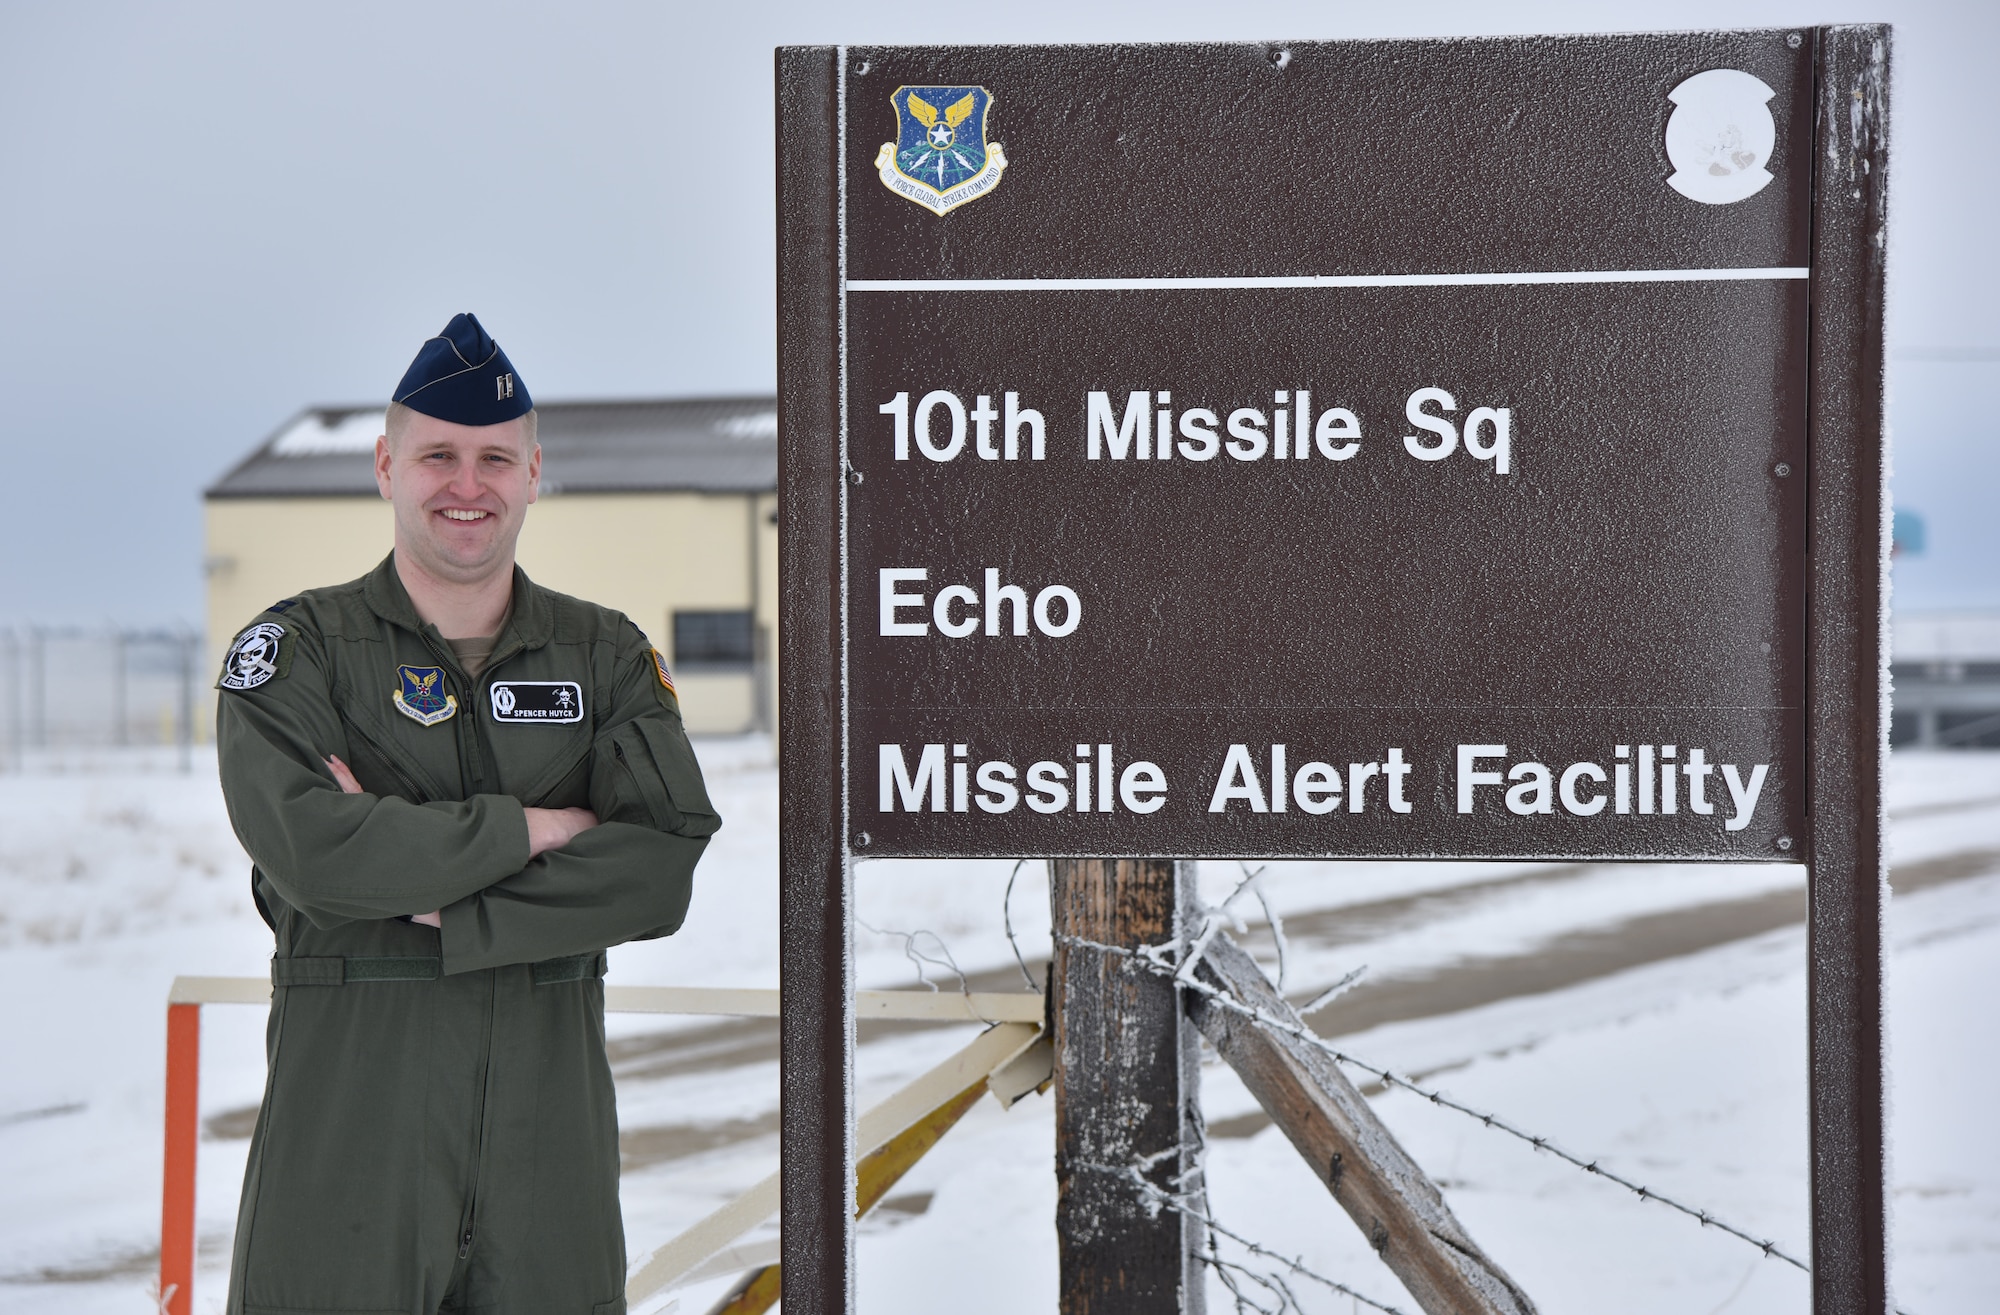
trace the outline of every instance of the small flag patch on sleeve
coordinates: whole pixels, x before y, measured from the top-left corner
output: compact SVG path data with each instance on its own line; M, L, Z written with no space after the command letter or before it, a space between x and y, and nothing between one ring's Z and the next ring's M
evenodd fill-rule
M661 689L662 701L677 711L678 707L677 691L669 669L663 656L657 648L649 648L649 652Z

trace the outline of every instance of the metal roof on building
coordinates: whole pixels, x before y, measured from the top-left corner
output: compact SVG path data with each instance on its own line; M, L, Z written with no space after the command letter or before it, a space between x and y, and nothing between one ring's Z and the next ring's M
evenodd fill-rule
M1943 611L1896 611L1892 618L1892 651L1895 662L2000 662L2000 609Z
M776 398L764 397L542 403L537 408L545 493L668 491L751 493L775 490L777 474ZM372 469L374 440L382 431L383 407L312 407L291 420L205 492L212 499L314 496L376 496Z

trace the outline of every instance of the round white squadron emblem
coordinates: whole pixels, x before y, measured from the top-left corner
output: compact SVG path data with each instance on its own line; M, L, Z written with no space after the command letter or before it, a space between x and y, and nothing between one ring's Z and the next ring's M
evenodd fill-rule
M285 632L282 626L276 623L261 623L247 630L237 637L225 658L223 671L219 684L223 689L246 690L260 686L276 675L279 646Z
M1730 69L1711 69L1681 82L1668 96L1675 106L1665 129L1665 150L1676 171L1667 182L1685 197L1704 204L1721 205L1743 200L1763 189L1774 177L1767 168L1775 146L1775 124L1767 103L1776 94L1769 86L1748 73Z

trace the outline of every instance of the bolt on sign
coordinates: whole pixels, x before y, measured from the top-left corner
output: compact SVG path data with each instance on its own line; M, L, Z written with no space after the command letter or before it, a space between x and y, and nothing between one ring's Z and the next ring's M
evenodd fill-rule
M1880 321L1887 29L1825 29L1602 37L1222 45L795 49L779 55L786 776L790 825L824 827L832 858L954 855L1652 859L1808 862L1850 884L1849 949L1866 959L1879 869ZM787 870L787 895L840 902L845 885Z

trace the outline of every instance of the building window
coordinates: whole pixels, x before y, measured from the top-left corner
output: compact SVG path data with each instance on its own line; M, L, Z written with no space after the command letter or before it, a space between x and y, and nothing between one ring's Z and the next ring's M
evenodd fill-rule
M672 614L673 666L680 671L722 670L748 671L753 663L753 617L749 610L731 611L677 611Z

